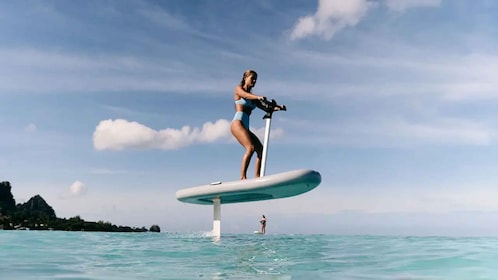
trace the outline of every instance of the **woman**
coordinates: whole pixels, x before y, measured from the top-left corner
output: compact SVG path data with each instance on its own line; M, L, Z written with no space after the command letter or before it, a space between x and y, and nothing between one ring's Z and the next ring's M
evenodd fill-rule
M261 159L263 147L257 136L249 130L249 117L252 111L256 106L255 102L260 99L265 99L265 97L257 95L251 93L252 88L255 86L257 79L257 73L251 69L244 72L241 83L235 87L234 95L235 107L235 115L231 125L231 132L241 145L245 148L245 152L242 158L241 171L240 179L247 179L246 173L253 153L256 152L257 156L255 164L255 177L260 177Z
M265 215L262 215L262 217L260 221L261 227L261 233L265 234L266 228L266 219Z

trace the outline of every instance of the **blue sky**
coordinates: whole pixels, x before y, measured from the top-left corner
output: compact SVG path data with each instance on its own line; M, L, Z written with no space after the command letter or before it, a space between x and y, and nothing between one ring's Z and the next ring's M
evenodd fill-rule
M0 180L10 181L18 204L40 193L62 218L80 215L83 219L135 226L160 225L163 231L188 232L210 231L212 224L212 207L181 203L174 198L177 190L210 182L237 180L243 148L230 135L229 124L233 116L233 89L246 69L254 69L260 74L254 92L287 105L288 111L274 114L266 174L304 168L320 171L323 184L307 194L285 199L222 206L222 232L250 232L257 228L260 215L267 215L269 233L498 234L498 147L497 142L498 112L498 1L431 0L271 1L122 1L8 1L0 3L0 162ZM262 137L265 124L260 111L253 112L250 126Z

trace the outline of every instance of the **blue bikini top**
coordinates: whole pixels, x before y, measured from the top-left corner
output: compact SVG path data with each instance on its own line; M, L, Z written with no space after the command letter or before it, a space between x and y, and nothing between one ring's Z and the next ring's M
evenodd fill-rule
M240 100L234 100L235 104L243 105L241 106L246 107L252 110L253 109L257 106L250 100L243 98L238 99Z

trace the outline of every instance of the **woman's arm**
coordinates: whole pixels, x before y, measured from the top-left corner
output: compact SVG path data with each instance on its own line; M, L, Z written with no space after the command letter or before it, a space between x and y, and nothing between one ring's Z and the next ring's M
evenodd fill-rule
M246 91L241 87L243 86L237 85L235 89L235 94L242 98L253 100L263 99L266 97L262 96L259 96Z

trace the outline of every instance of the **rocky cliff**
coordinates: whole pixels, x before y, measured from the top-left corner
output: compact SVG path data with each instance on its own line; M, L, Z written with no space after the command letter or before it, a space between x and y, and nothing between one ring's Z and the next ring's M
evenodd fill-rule
M58 218L54 210L40 195L36 195L24 203L16 205L14 198L11 191L12 188L10 182L0 182L0 229L22 229L43 230L91 231L122 232L144 232L148 231L145 227L137 228L126 226L117 226L110 223L101 221L97 222L92 222L86 221L77 216L69 219L63 218ZM159 226L153 226L152 231L160 232Z

